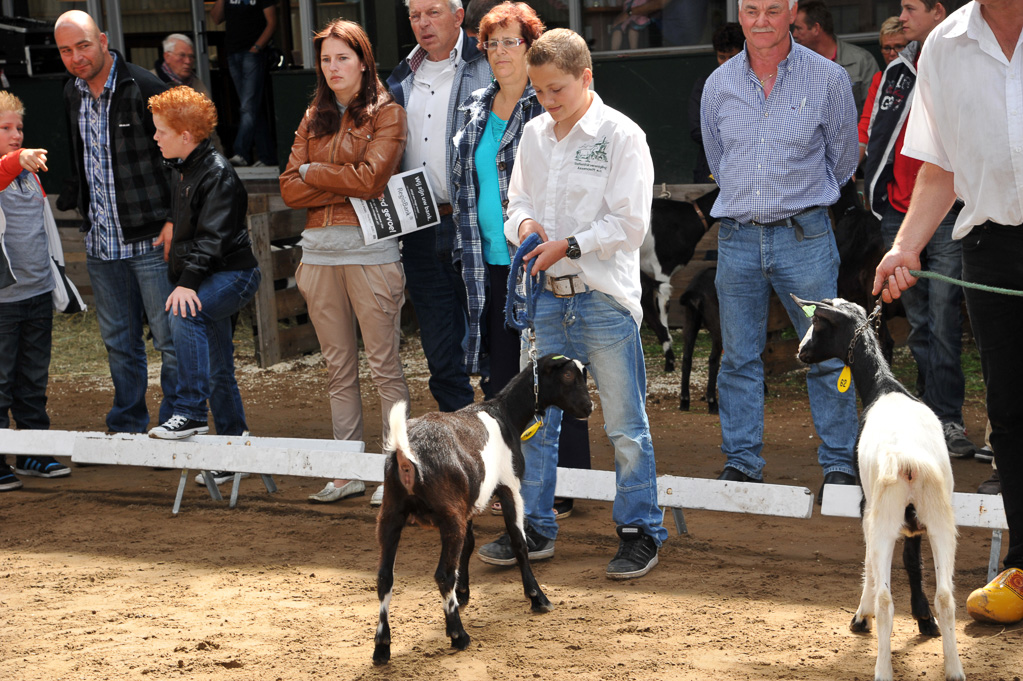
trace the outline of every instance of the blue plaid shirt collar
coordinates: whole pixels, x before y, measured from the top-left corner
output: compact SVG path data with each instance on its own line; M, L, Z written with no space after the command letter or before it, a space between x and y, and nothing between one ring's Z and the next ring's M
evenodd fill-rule
M109 52L113 64L104 85L104 92L101 97L105 95L109 98L116 89L119 60L116 52ZM87 97L92 100L92 94L88 84L84 79L76 76L75 85L83 95L83 99Z

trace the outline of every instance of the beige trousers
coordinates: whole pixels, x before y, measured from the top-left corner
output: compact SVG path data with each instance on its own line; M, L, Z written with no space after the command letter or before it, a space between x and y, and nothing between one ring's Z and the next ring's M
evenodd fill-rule
M405 278L401 264L397 262L383 265L350 265L328 266L300 264L295 276L297 285L306 302L328 370L328 388L332 417L334 438L340 440L364 440L361 397L358 366L357 320L373 379L381 402L383 426L382 437L386 440L388 415L395 402L410 400L399 352L400 314L404 301Z

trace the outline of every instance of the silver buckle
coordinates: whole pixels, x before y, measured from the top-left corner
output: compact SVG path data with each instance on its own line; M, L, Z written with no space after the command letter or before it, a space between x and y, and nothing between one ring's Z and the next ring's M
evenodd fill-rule
M589 290L587 286L579 280L579 275L567 275L559 277L546 277L545 282L545 286L556 298L569 298Z

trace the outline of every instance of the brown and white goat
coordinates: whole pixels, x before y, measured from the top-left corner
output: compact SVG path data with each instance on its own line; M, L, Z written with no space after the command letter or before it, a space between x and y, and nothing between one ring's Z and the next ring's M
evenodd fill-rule
M534 612L549 612L553 607L538 585L530 567L524 532L524 514L519 485L524 466L519 437L534 417L552 405L577 418L586 418L593 411L582 363L559 355L546 355L537 361L535 385L532 366L519 373L493 399L450 413L430 413L406 422L404 402L395 405L390 412L383 502L378 517L377 533L381 551L377 585L380 607L373 659L376 664L389 662L391 635L388 616L393 584L393 567L402 529L410 521L438 528L443 548L435 576L444 606L447 633L455 649L464 650L471 641L460 620L459 609L469 601L469 560L475 544L471 519L485 510L495 491L500 500L506 527L521 572L524 590Z
M798 358L809 364L837 357L850 366L856 388L864 407L857 444L858 475L863 491L863 529L866 548L863 589L860 603L850 626L855 632L869 632L871 616L877 618L878 648L874 680L889 681L893 678L891 647L894 609L890 587L891 563L895 543L901 533L907 537L903 555L912 590L912 611L922 634L942 636L946 681L960 681L966 678L957 652L953 579L957 534L952 504L953 478L941 425L932 411L913 396L895 379L867 322L863 307L838 298L814 303L791 296L813 319L799 347ZM927 531L935 564L937 630L920 583L920 535Z

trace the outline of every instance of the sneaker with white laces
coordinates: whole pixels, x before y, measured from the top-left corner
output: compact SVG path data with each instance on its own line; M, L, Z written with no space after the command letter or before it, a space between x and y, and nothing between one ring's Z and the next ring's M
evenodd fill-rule
M620 538L620 543L618 551L607 567L606 574L608 578L619 580L632 579L644 576L658 563L658 548L653 538L643 532L638 526L618 526L616 530Z
M969 440L966 436L965 430L963 426L954 422L947 422L942 425L949 456L953 458L963 459L973 457L977 449L976 445Z
M49 456L17 456L14 468L14 472L21 475L44 478L55 478L69 476L71 472L70 468Z
M496 541L486 544L479 549L477 553L480 560L491 565L504 566L516 565L516 560L509 533L504 533ZM537 532L527 522L525 530L525 535L529 561L545 560L554 556L555 540L545 537Z
M183 439L195 435L208 433L209 428L206 422L191 419L181 415L174 415L164 423L154 428L149 431L149 437L157 439L174 440Z
M213 477L215 484L218 486L232 481L236 472L226 471L208 471ZM206 484L204 476L201 471L195 478L196 484L203 486ZM250 477L250 473L241 473L241 478L245 478Z
M378 507L382 505L384 492L384 485L380 484L376 489L372 495L370 501L370 507Z

